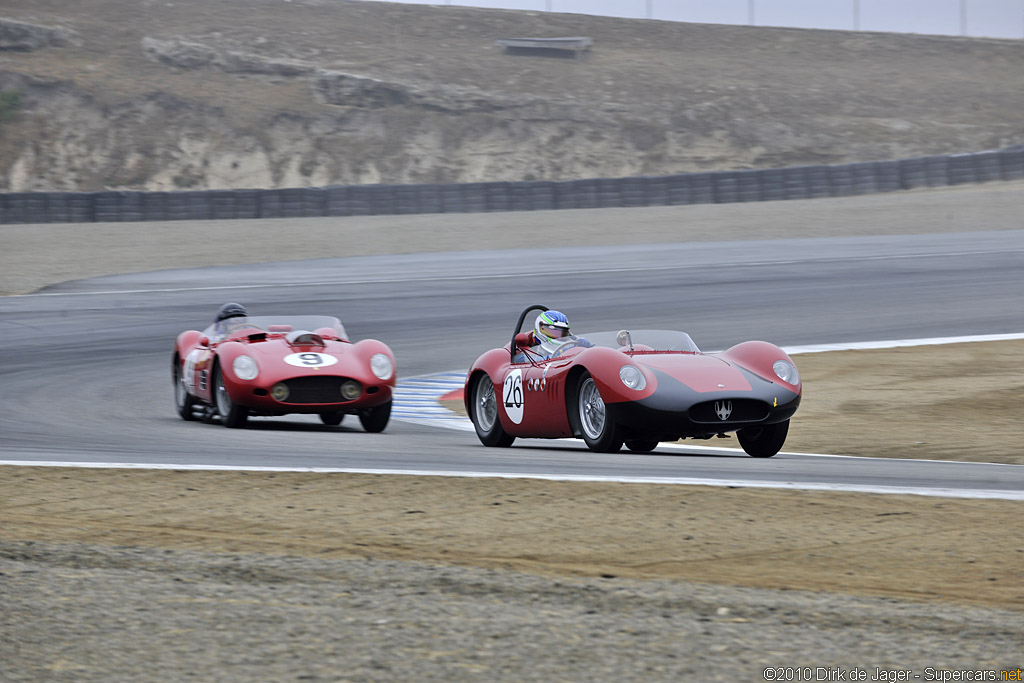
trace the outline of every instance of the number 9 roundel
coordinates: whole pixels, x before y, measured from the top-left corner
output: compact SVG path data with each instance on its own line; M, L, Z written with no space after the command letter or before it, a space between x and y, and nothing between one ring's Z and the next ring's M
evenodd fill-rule
M290 365L301 367L324 367L336 364L339 359L329 354L313 352L305 352L291 354L285 357L284 361Z

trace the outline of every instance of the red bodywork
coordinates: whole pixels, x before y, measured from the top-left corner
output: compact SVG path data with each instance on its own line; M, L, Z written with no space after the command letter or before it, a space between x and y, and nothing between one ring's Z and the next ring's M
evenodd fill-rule
M396 366L393 353L385 343L371 339L350 343L341 324L321 326L313 330L297 329L283 317L280 324L267 324L267 318L250 318L254 325L243 325L223 336L216 335L212 327L204 331L188 330L177 336L172 361L173 379L183 385L187 401L218 409L216 379L219 375L231 402L246 409L249 415L277 416L295 413L314 414L356 414L386 405L390 408L396 379ZM252 380L239 377L234 362L241 356L247 356L255 362L258 373ZM371 360L376 354L386 357L390 370L385 378L378 377L371 368ZM358 384L358 395L353 398L341 393L341 385L352 382ZM288 387L288 397L275 397L275 387ZM306 316L300 320L322 322L333 318Z
M705 438L749 428L753 430L788 421L798 407L803 389L790 357L776 345L759 341L743 342L721 353L703 354L684 333L650 330L633 332L631 339L667 337L674 334L690 343L653 347L642 344L623 346L607 341L625 333L599 333L580 336L600 341L594 347L569 349L564 356L547 359L528 358L516 363L510 350L523 336L480 356L469 370L464 391L466 409L486 445L509 445L499 440L489 444L478 425L482 422L486 428L490 416L475 404L490 398L475 389L478 382L492 383L501 433L511 438L556 438L581 436L582 408L578 403L581 382L589 375L598 390L603 407L617 432L609 442L594 450L616 450L623 442L648 445L685 438ZM619 375L624 366L632 366L643 375L643 386L631 389ZM793 366L795 384L784 381L772 368L780 360Z

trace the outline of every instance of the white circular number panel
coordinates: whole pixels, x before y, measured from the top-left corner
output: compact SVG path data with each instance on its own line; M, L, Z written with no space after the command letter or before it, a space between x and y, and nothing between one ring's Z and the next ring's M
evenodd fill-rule
M305 352L287 355L283 360L288 364L299 367L325 367L333 365L337 363L338 359L332 355L314 352Z
M513 423L518 424L522 423L524 408L524 396L522 376L521 370L513 370L505 377L502 393L502 404L507 415Z

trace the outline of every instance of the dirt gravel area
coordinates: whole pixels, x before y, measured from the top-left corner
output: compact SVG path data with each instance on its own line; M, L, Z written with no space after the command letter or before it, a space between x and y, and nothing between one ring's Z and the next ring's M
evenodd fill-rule
M350 474L98 470L20 467L0 469L5 492L1 512L5 539L52 543L75 543L239 553L259 553L320 558L374 558L513 570L553 577L657 578L764 588L823 591L943 601L1024 610L1024 544L1008 530L1020 527L1020 502L726 488Z

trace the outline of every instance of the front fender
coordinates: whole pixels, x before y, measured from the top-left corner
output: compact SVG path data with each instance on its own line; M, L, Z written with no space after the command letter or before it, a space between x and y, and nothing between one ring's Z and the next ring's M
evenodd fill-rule
M784 360L796 366L790 356L778 346L764 341L747 341L736 345L719 354L721 358L750 371L763 379L787 388L799 395L802 391L802 382L791 384L780 379L775 373L772 366L777 360Z
M207 369L209 380L207 385L210 399L213 403L215 389L213 385L214 373L215 368L219 367L221 372L228 395L235 403L245 404L246 389L259 381L259 377L255 380L241 380L235 374L233 368L234 361L238 356L247 354L248 350L244 344L237 342L227 342L217 346L216 350Z
M367 377L372 377L374 381L379 379L370 371L370 359L378 353L383 354L389 358L392 364L392 373L390 377L379 381L391 386L395 386L398 369L395 356L391 349L384 343L375 339L366 339L356 342L353 346L353 350L360 363L366 368Z
M594 380L602 399L606 404L640 400L649 396L655 392L658 383L656 375L642 364L633 361L632 357L620 351L604 347L594 347L579 353L575 359L575 365L581 369L574 368L569 377L576 378L586 369ZM646 381L645 387L640 390L631 389L624 384L620 377L620 369L626 365L636 367L643 375Z

